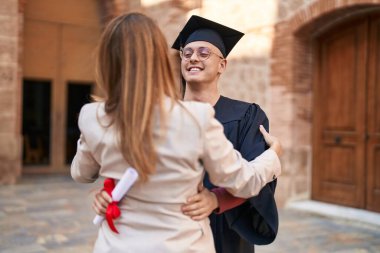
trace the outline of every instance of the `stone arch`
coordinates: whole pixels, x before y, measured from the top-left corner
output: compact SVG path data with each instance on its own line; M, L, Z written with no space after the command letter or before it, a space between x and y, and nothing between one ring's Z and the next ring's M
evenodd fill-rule
M284 94L290 98L287 103L291 110L291 119L286 119L287 125L282 124L282 127L288 129L283 138L292 139L286 148L287 152L284 158L284 164L287 170L284 174L284 188L281 194L280 199L308 198L311 193L311 173L312 168L311 164L312 156L312 122L313 106L312 102L313 94L313 63L315 59L313 42L316 37L337 24L342 23L350 19L375 11L380 11L380 1L362 0L350 0L341 1L337 0L333 1L329 0L316 0L304 8L298 10L292 15L275 26L275 33L273 41L271 73L271 90L281 90L281 94ZM273 109L275 115L280 115L276 111L281 109L274 106Z

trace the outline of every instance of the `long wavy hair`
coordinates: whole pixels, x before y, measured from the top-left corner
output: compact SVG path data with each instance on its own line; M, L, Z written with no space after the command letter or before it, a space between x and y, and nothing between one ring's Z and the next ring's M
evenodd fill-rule
M153 139L152 126L154 108L158 106L160 113L160 120L165 120L164 98L169 97L174 104L179 98L179 92L174 79L169 59L168 46L165 37L153 20L141 13L131 13L116 17L108 23L102 34L98 48L96 67L96 81L104 95L105 111L113 120L111 124L115 125L119 135L119 143L121 151L126 161L137 170L142 181L146 181L149 175L155 172L157 157Z

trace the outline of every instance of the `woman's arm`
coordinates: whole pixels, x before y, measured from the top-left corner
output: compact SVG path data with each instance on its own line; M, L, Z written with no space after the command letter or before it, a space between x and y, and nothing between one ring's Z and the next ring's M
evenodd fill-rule
M232 145L226 138L223 132L223 127L214 117L214 112L212 108L208 106L209 117L204 130L203 137L204 148L203 153L202 160L212 183L224 188L236 197L246 198L257 195L264 186L269 182L273 180L281 174L281 165L278 156L276 152L281 152L281 146L276 138L268 134L263 127L260 128L266 141L271 147L253 161L249 162L242 158L239 152L233 149Z
M71 175L74 180L78 182L85 183L91 183L95 181L98 177L100 166L93 156L89 146L86 140L86 136L85 134L89 127L91 127L85 119L87 114L91 113L85 105L81 110L78 120L78 125L81 132L80 138L77 143L77 151L72 162L71 167Z

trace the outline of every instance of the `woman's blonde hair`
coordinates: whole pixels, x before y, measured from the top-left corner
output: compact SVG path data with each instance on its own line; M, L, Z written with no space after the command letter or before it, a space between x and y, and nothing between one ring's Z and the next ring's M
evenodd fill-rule
M165 97L169 97L173 103L179 99L179 95L173 75L168 53L168 47L165 37L151 18L139 13L132 13L119 16L110 21L103 32L98 49L98 54L96 68L96 81L104 95L105 108L106 114L111 115L119 135L119 143L121 151L126 161L139 172L140 179L146 181L149 175L156 171L157 154L154 145L152 130L153 112L154 108L158 105L161 119L165 119L163 103Z

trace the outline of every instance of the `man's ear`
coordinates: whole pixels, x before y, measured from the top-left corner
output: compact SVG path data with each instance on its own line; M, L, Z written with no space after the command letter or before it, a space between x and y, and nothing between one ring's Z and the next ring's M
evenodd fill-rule
M225 71L227 65L227 61L226 59L222 59L219 64L219 66L218 73L221 74Z

